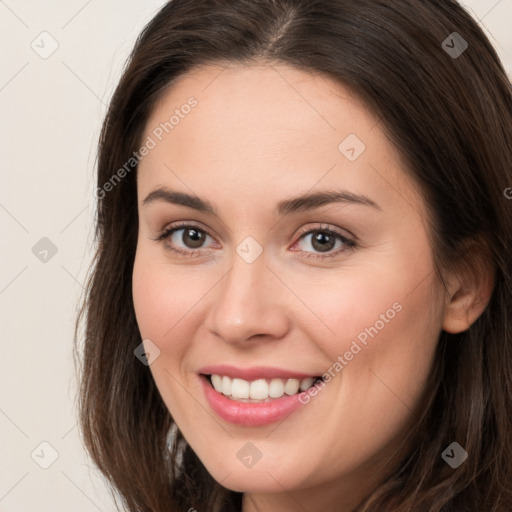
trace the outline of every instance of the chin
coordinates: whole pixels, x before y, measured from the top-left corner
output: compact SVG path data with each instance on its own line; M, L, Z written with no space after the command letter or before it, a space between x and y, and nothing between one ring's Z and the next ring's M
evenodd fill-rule
M210 458L206 461L203 460L203 464L212 477L225 488L238 492L263 493L281 493L283 489L292 490L303 486L305 481L309 480L308 476L300 468L306 469L303 458L296 457L285 460L282 456L275 454L267 456L263 456L251 466L250 461L244 462L244 454L251 450L241 451L250 442L236 442L236 452L242 451L239 459L237 455L228 463L226 455L231 449L221 450L220 458ZM291 449L285 451L290 454L299 453Z
M237 467L232 469L230 474L226 477L226 473L217 475L217 471L211 472L213 478L224 487L235 492L254 493L282 493L284 488L291 491L297 484L295 477L293 482L289 481L290 472L288 472L287 480L283 479L280 473L267 472L265 466L259 469L253 468L250 469Z

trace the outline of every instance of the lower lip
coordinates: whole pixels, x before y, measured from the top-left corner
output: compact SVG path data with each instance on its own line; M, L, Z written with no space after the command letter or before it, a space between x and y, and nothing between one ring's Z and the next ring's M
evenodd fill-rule
M300 393L293 395L274 399L269 402L254 403L240 402L230 399L215 390L211 385L206 377L202 375L200 377L205 394L210 405L217 415L226 421L235 424L254 427L266 425L282 420L294 411L304 404L299 401Z

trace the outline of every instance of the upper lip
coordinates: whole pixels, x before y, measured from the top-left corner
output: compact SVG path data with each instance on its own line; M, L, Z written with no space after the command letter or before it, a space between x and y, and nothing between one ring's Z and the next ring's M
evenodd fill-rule
M307 373L279 368L259 366L244 368L223 364L218 365L211 365L200 368L198 373L209 375L215 374L232 378L239 378L247 381L251 381L259 379L285 378L289 379L294 378L301 379L311 377L318 377L318 374Z

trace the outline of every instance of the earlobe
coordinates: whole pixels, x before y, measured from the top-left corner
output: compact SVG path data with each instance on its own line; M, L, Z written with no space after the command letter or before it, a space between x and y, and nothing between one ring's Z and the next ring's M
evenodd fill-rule
M443 330L449 333L458 333L467 330L481 314L485 308L485 304L482 303L482 301L474 302L472 296L465 296L459 299L453 299L445 309L445 315L442 327Z
M494 284L495 275L494 268L492 261L489 257L485 258L481 250L477 253L474 247L473 260L470 271L466 271L463 276L451 276L449 283L442 329L447 332L455 334L469 329L474 322L479 318L487 306L492 295Z

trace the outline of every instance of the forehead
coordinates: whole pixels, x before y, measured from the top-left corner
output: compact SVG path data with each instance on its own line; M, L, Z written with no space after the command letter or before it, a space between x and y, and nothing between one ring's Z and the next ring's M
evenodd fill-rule
M179 174L197 194L196 188L209 190L222 184L224 190L252 196L271 185L273 190L285 187L288 192L302 193L318 185L364 191L392 202L397 196L421 203L421 199L405 172L399 153L386 137L378 120L350 90L329 77L280 64L240 65L213 65L197 67L170 83L153 110L146 125L143 139L154 138L155 146L139 164L140 187L148 190L153 184L174 183Z
M326 76L280 64L230 65L213 64L196 68L172 81L162 95L147 123L146 132L150 133L152 128L169 119L171 114L187 103L189 97L194 97L198 103L186 124L193 125L196 136L208 132L209 138L230 136L231 146L236 142L250 135L256 143L263 143L269 148L283 142L306 142L309 138L312 142L327 137L326 143L336 143L348 128L363 138L366 132L377 124L377 120L366 110L357 97L346 88ZM178 141L181 132L186 136L185 130L178 130L173 128L173 137ZM194 119L199 117L201 122L194 123Z

